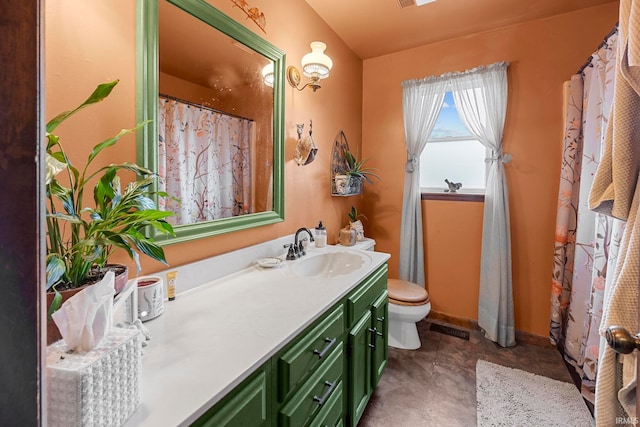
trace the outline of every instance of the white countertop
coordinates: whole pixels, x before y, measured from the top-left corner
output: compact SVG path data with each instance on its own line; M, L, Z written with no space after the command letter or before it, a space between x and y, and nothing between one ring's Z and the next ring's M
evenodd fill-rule
M354 251L348 248L328 246L324 248L310 248L307 255L295 261L287 261L277 268L264 269L255 265L178 294L175 301L166 301L164 314L145 323L152 337L143 351L141 386L142 403L128 420L125 426L173 426L190 424L241 382L365 278L388 260L389 254L366 251L367 263L354 272L329 278L301 277L293 271L294 266L304 260L324 252Z

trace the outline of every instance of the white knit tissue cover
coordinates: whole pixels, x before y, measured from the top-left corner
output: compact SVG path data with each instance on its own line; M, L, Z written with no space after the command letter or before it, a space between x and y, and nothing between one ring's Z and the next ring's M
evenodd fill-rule
M141 335L138 329L113 328L94 350L84 353L71 353L62 340L47 347L47 389L48 427L62 426L66 427L77 426L121 426L136 409L140 402L140 390L139 383L141 367Z

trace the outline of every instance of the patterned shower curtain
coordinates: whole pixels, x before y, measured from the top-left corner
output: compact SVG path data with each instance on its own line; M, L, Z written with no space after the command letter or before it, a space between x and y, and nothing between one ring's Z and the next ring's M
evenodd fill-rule
M167 219L174 224L186 224L247 214L253 211L251 200L251 172L250 149L254 132L252 120L235 117L204 108L199 108L174 100L159 98L158 110L159 142L158 154L159 189L178 199L179 202L166 198L161 198L160 209L173 211L176 215Z
M593 403L600 342L599 328L604 296L613 277L615 262L624 226L623 222L588 210L589 193L595 172L599 163L613 95L617 33L612 33L592 56L590 65L580 74L574 75L569 82L567 98L564 141L556 225L554 263L552 285L550 335L551 341L558 346L565 359L582 379L581 390L584 397Z

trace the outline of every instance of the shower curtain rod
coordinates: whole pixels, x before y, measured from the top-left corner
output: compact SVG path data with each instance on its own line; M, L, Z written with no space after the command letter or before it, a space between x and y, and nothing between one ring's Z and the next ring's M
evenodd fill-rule
M607 44L609 38L618 32L618 22L610 32L603 40L600 44L594 51L594 53ZM592 54L587 60L580 68L577 72L576 74L582 74L582 73L586 67L591 66L591 63L593 58Z
M204 109L231 117L246 120L253 122L255 120L242 116L236 115L207 106L183 99L168 95L160 93L159 97L168 99L183 103L192 106Z

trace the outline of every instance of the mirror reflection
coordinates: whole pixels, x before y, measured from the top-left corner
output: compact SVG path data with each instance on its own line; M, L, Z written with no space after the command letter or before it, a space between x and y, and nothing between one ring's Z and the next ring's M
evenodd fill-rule
M269 211L273 210L274 108L274 89L264 82L262 70L271 60L169 2L161 1L158 5L158 76L157 123L158 127L157 170L160 177L159 188L179 200L159 199L160 208L176 212L172 218L174 225L183 225Z

